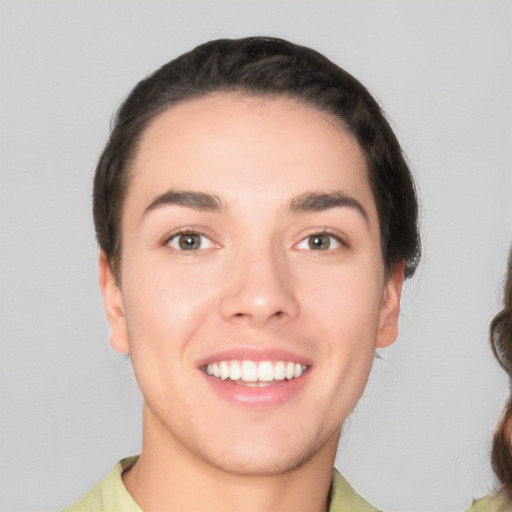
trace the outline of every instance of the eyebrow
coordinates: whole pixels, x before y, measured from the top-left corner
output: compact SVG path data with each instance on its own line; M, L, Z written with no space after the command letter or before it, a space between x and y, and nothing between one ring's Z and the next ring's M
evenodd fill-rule
M355 210L362 215L368 225L369 221L369 215L361 203L353 197L341 191L334 191L330 192L307 192L290 200L287 208L290 213L297 213L323 211L333 208L340 207L347 207Z
M369 224L369 217L367 212L360 202L354 198L341 191L334 191L330 192L307 192L291 199L288 203L287 207L287 211L291 213L301 213L322 211L338 207L347 207L356 210ZM195 191L177 190L172 189L156 197L145 209L142 216L162 206L171 205L175 205L189 208L200 211L220 212L227 210L226 205L220 197L215 194Z
M201 211L208 211L219 212L225 209L225 206L221 199L217 195L203 192L191 191L170 190L156 197L144 210L143 215L164 205L174 205L181 206Z

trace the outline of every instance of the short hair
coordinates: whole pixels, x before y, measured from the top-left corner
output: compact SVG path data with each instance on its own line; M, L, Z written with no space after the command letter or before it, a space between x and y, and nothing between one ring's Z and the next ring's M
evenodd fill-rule
M420 240L418 228L418 202L413 178L396 137L380 107L364 86L347 72L316 51L281 39L266 37L249 37L241 39L224 39L207 42L169 62L138 83L119 108L112 127L110 137L97 166L94 182L93 199L93 211L97 240L111 264L115 278L120 282L120 260L122 256L121 216L123 203L129 184L130 170L143 133L156 116L181 101L203 97L216 92L235 93L269 97L285 97L297 100L332 115L356 138L366 158L370 185L378 212L382 254L386 272L395 263L405 261L404 277L411 277L417 266L420 254Z

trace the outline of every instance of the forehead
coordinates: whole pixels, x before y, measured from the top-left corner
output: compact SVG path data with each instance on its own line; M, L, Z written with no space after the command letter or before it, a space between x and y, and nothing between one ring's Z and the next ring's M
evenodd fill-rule
M226 94L216 94L202 98L184 101L163 112L149 126L143 134L132 167L131 182L125 203L127 209L131 208L130 204L140 203L139 207L167 189L201 190L216 193L234 202L258 198L263 202L284 201L287 197L314 190L342 190L356 195L373 206L373 200L368 183L366 159L356 140L334 116L295 100L281 97L274 98Z

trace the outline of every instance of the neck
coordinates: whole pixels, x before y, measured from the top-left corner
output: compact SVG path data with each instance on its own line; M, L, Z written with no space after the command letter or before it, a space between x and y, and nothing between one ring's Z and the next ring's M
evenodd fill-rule
M337 448L338 436L328 441L325 446L310 459L298 467L288 471L267 475L251 475L228 472L209 463L191 452L174 438L159 422L153 419L145 406L144 417L144 440L141 455L132 469L123 475L124 484L139 506L146 512L167 512L172 509L187 512L213 512L231 510L242 512L254 512L264 510L281 511L326 512L328 508L328 497L334 460Z

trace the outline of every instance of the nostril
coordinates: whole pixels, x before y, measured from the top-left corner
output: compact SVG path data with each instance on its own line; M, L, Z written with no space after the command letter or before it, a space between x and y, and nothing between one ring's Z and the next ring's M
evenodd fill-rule
M219 308L219 313L224 320L237 322L246 321L253 325L261 325L270 320L273 324L287 321L295 318L299 309L295 296L282 287L278 287L274 282L271 286L265 286L263 289L255 285L256 278L249 281L244 281L243 286L233 290L228 290L225 295L221 297Z

